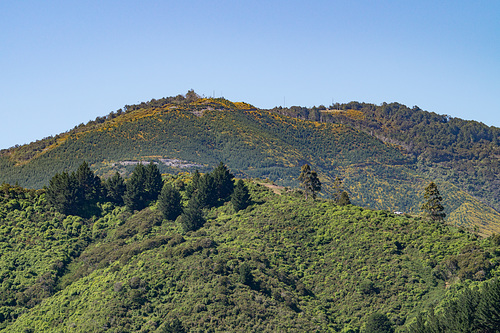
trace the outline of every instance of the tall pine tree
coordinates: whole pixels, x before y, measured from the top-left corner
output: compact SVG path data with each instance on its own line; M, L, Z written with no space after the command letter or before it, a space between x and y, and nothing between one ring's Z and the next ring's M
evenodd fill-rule
M199 186L199 184L201 176L200 172L197 170L195 170L192 177L191 182L187 185L186 189L186 193L189 199L190 198L196 193L196 192Z
M432 181L425 189L424 197L427 201L420 207L424 212L426 216L435 221L443 220L446 216L443 205L441 204L442 198L438 190L437 185Z
M87 163L83 162L76 171L74 176L76 181L80 197L79 199L83 202L87 202L96 203L100 199L102 191L101 179L91 171Z
M333 186L333 192L332 196L334 201L338 204L340 202L343 191L344 193L343 182L341 178L337 176L335 179L332 188Z
M221 161L218 166L212 171L212 175L214 179L215 191L216 189L218 200L226 201L230 197L234 190L234 184L233 179L234 177L225 165Z
M165 219L170 220L175 220L183 211L181 201L181 196L178 190L174 188L171 184L166 183L163 187L160 195L158 198L158 208L162 213Z
M248 189L242 179L238 180L234 189L234 191L231 198L231 202L236 212L237 211L244 209L249 205L250 201L250 197Z
M305 195L307 200L309 194L314 200L318 192L321 191L321 183L318 177L316 172L311 170L310 165L306 164L301 167L301 172L298 179L301 183L301 186L304 190Z
M180 222L184 232L197 230L202 227L205 222L203 215L202 208L202 204L198 201L197 196L193 196L189 201L187 206L184 210L180 217Z
M46 189L46 199L49 205L54 208L59 212L63 214L72 215L76 214L78 210L78 190L75 178L70 175L66 172L62 172L61 174L57 174L53 176L49 183L49 185Z
M105 186L107 200L108 200L118 205L123 205L123 197L126 188L124 180L117 171L113 176L107 179L104 183L104 188Z
M157 165L151 161L145 168L144 190L145 192L144 196L146 200L153 201L157 199L163 187L163 182L162 177Z

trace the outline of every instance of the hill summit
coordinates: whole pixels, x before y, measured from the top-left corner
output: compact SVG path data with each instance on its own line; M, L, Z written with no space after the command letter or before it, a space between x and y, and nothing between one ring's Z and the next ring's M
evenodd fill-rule
M500 188L499 181L500 130L482 124L427 112L416 107L410 108L397 103L377 105L356 102L308 108L302 107L278 108L264 111L246 103L229 101L225 99L201 98L192 90L186 94L154 100L136 105L127 105L122 109L78 126L67 132L26 145L0 151L0 181L32 188L43 188L55 173L74 170L85 160L97 174L106 178L118 171L126 177L139 162L156 162L163 173L191 172L196 169L206 173L223 160L238 177L266 178L282 186L296 187L301 166L308 163L316 170L324 186L321 195L327 197L333 193L334 179L340 178L354 205L413 214L419 214L425 188L432 180L437 183L442 194L448 223L475 228L485 235L499 230Z

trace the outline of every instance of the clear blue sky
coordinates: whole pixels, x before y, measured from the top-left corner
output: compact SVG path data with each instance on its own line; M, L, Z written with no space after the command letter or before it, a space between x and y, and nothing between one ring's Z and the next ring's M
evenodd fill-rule
M200 94L222 96L233 101L245 101L262 108L297 105L308 106L355 101L375 103L396 102L455 117L477 120L500 128L500 1L405 1L289 1L71 1L12 1L0 1L0 113L0 148L26 143L64 131L130 104L187 92L191 88Z

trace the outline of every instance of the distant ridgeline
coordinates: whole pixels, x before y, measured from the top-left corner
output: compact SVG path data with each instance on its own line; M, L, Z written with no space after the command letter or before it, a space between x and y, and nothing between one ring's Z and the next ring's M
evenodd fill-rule
M70 131L29 144L0 151L0 181L30 188L43 188L54 174L64 171L72 172L85 160L100 177L107 178L118 172L127 178L138 162L155 162L162 173L192 172L196 169L206 173L223 160L237 177L267 178L283 186L298 186L297 179L301 166L307 163L317 172L323 185L322 196L327 197L332 194L332 187L336 176L341 178L353 204L366 207L414 214L420 211L423 190L430 181L435 181L440 189L449 223L476 228L485 235L500 230L500 145L500 129L472 121L466 121L423 111L416 107L411 108L395 103L378 105L355 102L310 108L296 107L263 110L246 103L234 103L222 98L202 98L191 90L185 95L164 98L135 105L129 105L108 115L77 126Z

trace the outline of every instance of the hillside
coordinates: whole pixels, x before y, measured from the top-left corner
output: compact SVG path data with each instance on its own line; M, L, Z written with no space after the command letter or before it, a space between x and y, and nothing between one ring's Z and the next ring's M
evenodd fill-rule
M157 161L163 174L195 170L207 171L222 160L240 177L267 178L283 186L297 186L297 178L301 165L308 163L319 173L323 186L322 196L327 197L332 193L333 179L341 177L353 203L365 207L416 214L420 212L423 188L431 181L437 181L443 195L449 223L478 229L485 235L500 231L500 215L498 211L498 160L494 158L498 147L493 138L499 137L496 129L488 127L485 135L467 145L460 140L453 144L440 143L443 130L434 123L445 123L439 116L416 110L410 115L418 114L417 121L406 114L399 116L404 107L391 105L383 107L361 104L341 105L345 112L300 108L261 110L245 103L233 103L224 99L200 99L193 91L184 96L171 97L131 106L79 126L68 132L27 145L1 151L0 156L0 181L32 188L43 188L54 174L63 170L71 171L86 160L100 176L111 176L116 170L127 176L139 161ZM445 161L436 161L438 155L430 153L438 150L457 152ZM472 126L461 128L459 122L457 137L463 138L462 131L477 132ZM405 122L407 118L412 119L408 126Z
M101 215L89 219L58 213L47 205L45 192L3 185L0 206L1 291L0 318L2 332L194 332L251 331L274 332L333 331L356 332L375 311L385 314L397 328L402 330L418 312L443 300L465 286L490 279L498 274L500 248L496 238L485 239L462 229L413 217L398 216L386 211L376 211L354 206L339 206L328 200L307 200L297 191L282 191L281 195L251 181L247 181L253 203L245 210L235 212L230 202L204 210L205 223L199 230L184 232L179 223L163 219L156 202L140 211L130 212L123 206L101 203ZM186 192L190 181L187 175L166 178L173 184L186 184L183 196L186 206Z
M318 108L291 107L287 109L275 108L273 112L298 118L322 122L344 124L356 128L389 144L396 146L407 156L414 159L412 165L418 172L453 183L489 205L500 212L500 128L490 127L475 121L468 121L444 115L424 111L416 106L412 108L396 103L377 105L364 103L350 102L352 103L332 105L329 110L323 106Z

